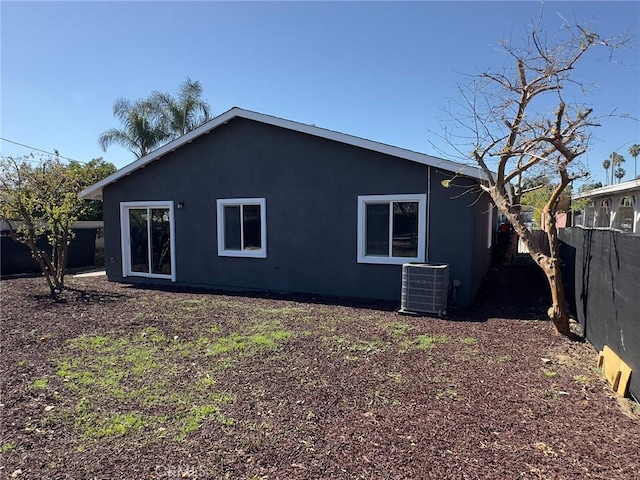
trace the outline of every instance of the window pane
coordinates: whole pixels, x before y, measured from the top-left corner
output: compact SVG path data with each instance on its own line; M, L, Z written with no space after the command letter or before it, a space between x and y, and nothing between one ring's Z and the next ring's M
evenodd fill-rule
M149 273L148 252L148 218L147 209L129 209L130 241L130 255L131 271Z
M152 219L151 232L152 266L151 273L171 275L170 226L169 209L165 208L151 210Z
M584 226L588 227L592 227L595 226L595 207L593 203L589 203L585 208Z
M632 232L633 230L634 209L633 204L633 197L628 196L622 198L615 217L615 221L614 228L622 230L626 232Z
M244 250L260 250L262 245L261 236L261 209L260 205L243 205L243 216Z
M240 206L224 206L224 250L241 250L241 239L240 216Z
M392 257L418 257L418 202L393 202L393 224Z
M365 247L365 255L384 256L389 256L389 203L377 203L375 204L366 204L366 224Z
M610 225L611 217L610 212L610 208L606 205L601 205L598 211L596 216L595 227L609 227Z

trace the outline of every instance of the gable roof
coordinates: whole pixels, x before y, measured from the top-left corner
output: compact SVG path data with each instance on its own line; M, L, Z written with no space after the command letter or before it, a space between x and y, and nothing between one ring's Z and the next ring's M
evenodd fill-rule
M80 198L89 200L102 198L102 188L128 175L152 162L226 123L235 118L242 118L291 130L393 156L403 159L453 172L480 180L485 180L486 176L479 167L474 167L405 149L342 133L318 127L243 109L237 107L233 108L195 129L129 164L79 193Z

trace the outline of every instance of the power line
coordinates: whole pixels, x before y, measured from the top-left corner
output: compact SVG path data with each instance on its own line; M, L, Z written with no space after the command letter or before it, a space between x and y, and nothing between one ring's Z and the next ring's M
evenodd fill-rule
M15 141L9 140L5 138L0 137L0 140L10 143L36 151L47 154L56 156L60 158L85 164L89 162L76 160L68 157L63 156L56 152L51 152L41 149L29 146Z

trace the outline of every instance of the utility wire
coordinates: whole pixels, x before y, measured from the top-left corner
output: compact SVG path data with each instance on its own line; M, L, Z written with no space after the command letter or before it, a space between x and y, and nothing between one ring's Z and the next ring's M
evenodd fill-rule
M36 151L47 154L56 156L60 158L85 164L89 162L76 160L68 157L63 156L56 152L48 152L48 151L33 147L14 141L6 139L7 138L0 137L0 140L10 143Z

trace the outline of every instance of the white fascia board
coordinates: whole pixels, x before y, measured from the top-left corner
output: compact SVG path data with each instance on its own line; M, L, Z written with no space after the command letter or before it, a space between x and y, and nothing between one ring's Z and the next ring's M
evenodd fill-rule
M116 172L79 193L79 197L87 200L102 199L102 189L106 186L129 174L155 160L175 150L237 117L243 118L315 136L366 149L448 171L480 180L487 180L486 175L480 168L454 162L425 154L322 128L243 109L237 107L233 108L186 134L127 165Z
M594 189L587 192L579 193L572 195L572 199L576 200L578 199L595 197L625 192L635 190L640 190L640 179L637 179L621 183L607 186Z

